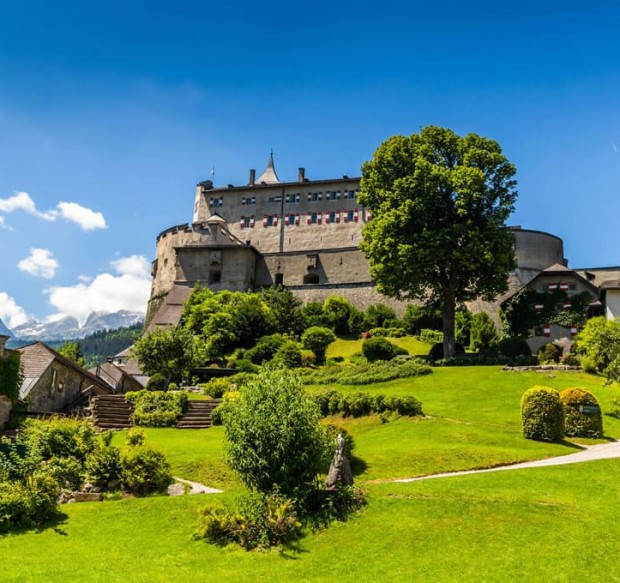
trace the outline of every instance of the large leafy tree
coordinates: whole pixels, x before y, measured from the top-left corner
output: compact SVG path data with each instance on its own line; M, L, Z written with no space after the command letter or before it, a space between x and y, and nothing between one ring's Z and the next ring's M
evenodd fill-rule
M156 328L142 336L134 345L131 350L132 356L137 359L145 373L150 376L158 373L163 375L166 389L171 381L179 381L188 377L190 370L203 362L205 357L203 342L189 331L179 326L162 329Z
M392 136L377 149L372 159L363 165L359 202L372 211L372 220L364 226L361 248L369 260L371 274L380 292L391 297L422 300L441 305L444 337L444 354L451 357L455 349L455 310L457 305L478 297L489 300L507 290L507 274L514 265L513 238L504 223L513 210L516 197L515 167L507 160L496 142L474 134L461 137L449 129L429 126L408 137Z

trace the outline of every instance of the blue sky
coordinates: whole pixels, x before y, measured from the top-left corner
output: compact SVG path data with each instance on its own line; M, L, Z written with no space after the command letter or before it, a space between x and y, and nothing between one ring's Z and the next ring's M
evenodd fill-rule
M0 7L0 317L11 326L32 315L42 319L69 313L83 320L90 309L143 308L149 289L147 266L154 256L156 235L166 227L191 220L194 185L216 169L215 184L245 184L249 167L262 171L272 147L280 179L295 180L297 166L305 166L310 179L355 174L382 141L393 134L410 134L429 124L447 126L460 133L475 132L498 141L518 169L519 199L510 223L547 231L564 238L566 255L574 267L620 265L620 239L616 236L620 204L620 6L613 2L417 2L272 2L110 1L106 3L22 0Z

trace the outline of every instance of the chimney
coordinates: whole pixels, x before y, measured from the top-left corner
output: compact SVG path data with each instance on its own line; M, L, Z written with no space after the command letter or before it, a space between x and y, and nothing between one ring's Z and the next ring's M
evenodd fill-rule
M250 169L249 178L249 184L250 186L254 186L255 185L256 171L255 169Z
M298 182L301 183L305 182L305 168L298 168Z

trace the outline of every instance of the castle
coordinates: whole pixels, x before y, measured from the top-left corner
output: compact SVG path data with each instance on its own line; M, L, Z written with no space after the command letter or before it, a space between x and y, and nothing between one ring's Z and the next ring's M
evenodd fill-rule
M196 187L192 222L172 227L161 232L157 238L156 257L152 264L152 286L147 315L147 328L177 324L185 301L196 283L216 291L227 290L247 291L278 284L286 286L303 302L322 301L332 294L344 297L360 309L379 302L389 305L401 313L405 306L396 300L380 295L371 280L366 259L358 248L363 225L371 219L370 212L357 202L361 178L345 176L314 181L307 178L304 168L299 168L297 182L284 182L278 179L272 154L265 170L257 179L255 170L250 170L248 185L216 187L209 180L199 183ZM561 239L546 232L510 227L515 239L516 270L509 275L509 292L492 303L472 302L470 309L495 314L500 304L523 287L550 278L560 284L591 293L594 304L615 291L613 282L620 283L620 268L600 268L574 271L568 268ZM553 267L547 278L543 273Z

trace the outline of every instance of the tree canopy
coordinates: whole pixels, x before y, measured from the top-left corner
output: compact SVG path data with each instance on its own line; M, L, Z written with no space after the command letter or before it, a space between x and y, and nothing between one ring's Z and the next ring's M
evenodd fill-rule
M479 297L490 300L507 289L507 274L514 265L514 239L504 224L513 210L516 197L515 166L509 162L496 142L472 133L462 137L448 129L429 125L410 137L394 136L385 141L362 167L361 191L357 200L372 212L372 219L364 226L361 247L369 261L371 274L380 292L391 297L437 302L442 310L445 356L454 355L455 337L454 322L456 305Z

